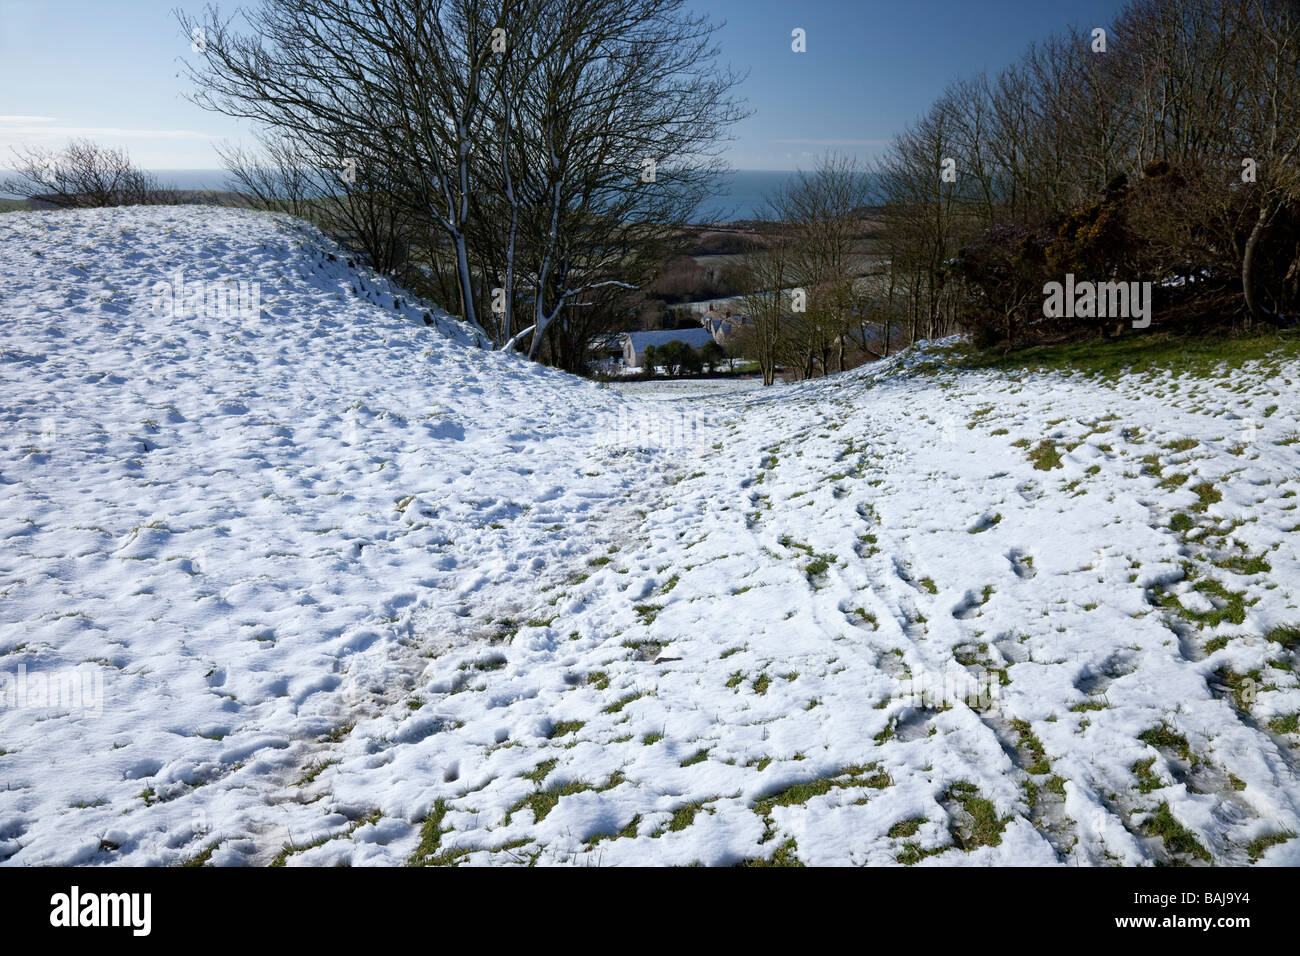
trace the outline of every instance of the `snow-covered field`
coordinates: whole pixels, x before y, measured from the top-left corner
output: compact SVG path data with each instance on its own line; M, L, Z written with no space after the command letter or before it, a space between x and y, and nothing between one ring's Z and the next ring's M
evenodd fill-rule
M1300 578L1295 363L1265 363L1210 379L1148 374L1111 384L1064 375L946 372L942 342L847 375L804 385L716 394L666 387L603 388L473 346L475 332L347 263L346 256L301 223L243 212L166 208L0 215L0 860L9 863L267 864L530 863L1088 864L1174 862L1300 864L1299 684ZM167 316L152 289L180 268L188 283L259 282L260 316Z
M743 393L763 389L761 378L743 378L657 379L641 381L613 381L609 385L623 394L654 401L676 401L684 399L711 399L715 397L723 399ZM712 401L696 406L700 411L712 411L716 406Z

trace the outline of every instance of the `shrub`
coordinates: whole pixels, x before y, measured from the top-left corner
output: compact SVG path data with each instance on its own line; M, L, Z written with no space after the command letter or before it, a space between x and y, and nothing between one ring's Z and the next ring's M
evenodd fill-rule
M709 341L701 349L699 355L700 359L711 375L725 361L726 355L724 349L715 341Z

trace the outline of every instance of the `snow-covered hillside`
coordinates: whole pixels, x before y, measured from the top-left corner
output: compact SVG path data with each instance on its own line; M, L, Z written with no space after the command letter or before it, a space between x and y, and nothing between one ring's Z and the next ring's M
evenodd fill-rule
M29 690L74 674L87 700L0 701L0 861L19 863L736 863L1300 863L1299 687L1300 577L1295 364L1264 363L1210 379L1151 374L1110 384L1076 377L944 371L942 346L821 382L756 392L621 394L473 346L476 332L356 269L320 235L288 219L192 208L0 215L0 674ZM260 316L168 316L155 284L259 282Z
M309 766L337 748L319 740L392 704L404 711L431 652L485 642L497 593L544 586L553 564L600 541L590 522L617 507L628 475L591 463L618 396L528 363L472 347L474 331L349 267L344 255L301 223L234 211L168 208L0 216L0 417L0 671L29 690L29 705L0 708L0 855L18 863L173 860L190 853L197 832L239 832L272 849L317 825L318 814L279 809ZM189 288L259 282L261 315L171 315L156 283L179 283ZM41 678L74 679L85 694L70 707L41 707ZM571 538L545 530L563 523Z

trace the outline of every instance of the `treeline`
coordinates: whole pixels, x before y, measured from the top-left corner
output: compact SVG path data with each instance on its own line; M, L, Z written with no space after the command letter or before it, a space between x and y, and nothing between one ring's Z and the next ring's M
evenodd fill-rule
M0 191L21 197L34 205L58 208L84 208L175 203L184 191L164 189L155 175L136 167L126 150L101 146L86 138L73 138L61 149L34 146L11 148L13 174L0 183Z
M702 371L712 375L726 363L728 357L724 348L715 341L709 341L697 350L683 341L672 341L659 346L647 345L644 352L643 365L647 376L653 377L660 371L670 376L699 375Z
M750 249L742 256L744 293L736 300L746 322L736 330L734 350L757 363L765 384L773 384L779 371L794 380L835 373L887 354L894 343L895 316L873 295L872 278L881 275L868 253L871 230L868 205L873 195L873 180L868 170L851 157L832 153L823 156L812 171L799 171L786 186L769 196Z
M261 137L257 150L228 149L223 156L237 186L255 204L325 222L382 270L482 326L500 347L516 348L572 371L585 367L589 342L636 319L641 295L699 202L717 188L720 146L730 124L743 115L731 95L738 78L718 64L712 23L685 10L684 0L265 0L258 9L224 20L212 9L201 17L179 16L197 54L189 69L200 106L255 122Z
M1125 322L1044 317L1044 285L1070 274L1092 282L1152 282L1156 329L1179 330L1253 322L1293 324L1300 311L1300 7L1294 0L1135 0L1107 27L1061 33L1031 47L1018 62L995 75L980 75L952 84L921 119L895 138L876 171L884 221L878 248L886 265L872 306L913 337L971 331L979 344L1009 346L1081 334L1117 334Z
M740 292L744 281L743 270L739 265L725 265L712 269L703 268L692 255L680 255L668 262L648 289L648 293L667 305L731 297Z

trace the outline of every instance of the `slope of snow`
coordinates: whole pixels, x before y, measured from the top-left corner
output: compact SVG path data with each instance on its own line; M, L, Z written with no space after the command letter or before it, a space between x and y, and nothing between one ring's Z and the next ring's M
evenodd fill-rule
M329 733L406 694L429 646L472 640L487 625L474 610L503 581L526 589L546 581L550 563L587 546L583 529L622 492L624 478L590 463L618 396L511 357L474 348L475 331L440 312L412 305L384 279L349 268L342 253L301 223L241 212L176 208L0 216L0 369L0 601L0 705L0 855L16 863L173 860L197 833L228 826L281 843L295 816L277 809ZM185 284L259 282L262 314L168 317L153 288L182 269ZM80 697L45 699L41 685L70 680ZM421 630L419 616L433 606L449 610L451 621ZM562 521L576 536L561 540L543 531Z
M745 393L633 385L626 396L472 347L475 332L424 306L356 272L318 235L286 219L187 209L0 216L4 444L0 452L0 673L99 674L103 706L0 709L0 858L12 863L636 863L985 864L1300 863L1296 648L1284 626L1300 625L1294 363L1265 363L1208 379L1154 374L1108 383L1063 375L944 372L942 344L825 381ZM180 267L204 279L261 280L264 315L226 323L166 321L138 291Z

